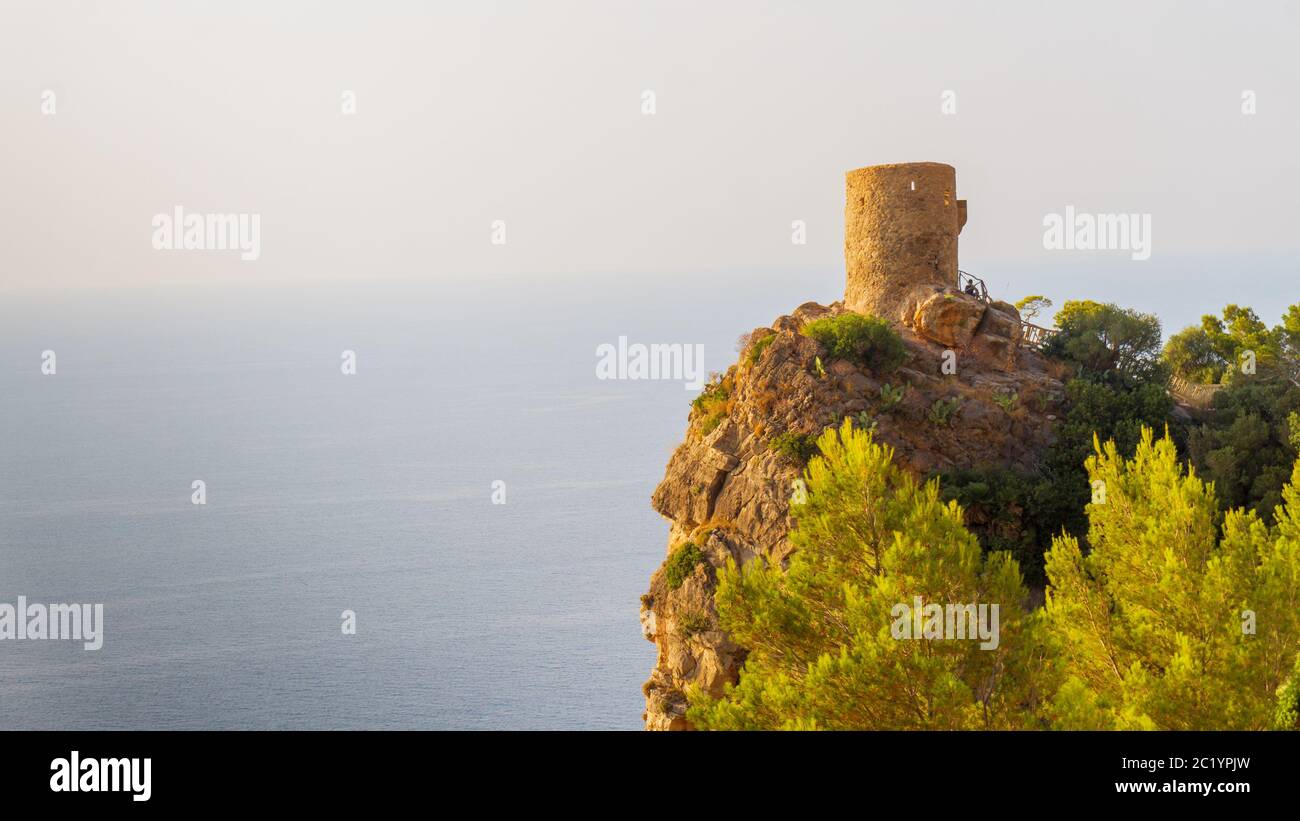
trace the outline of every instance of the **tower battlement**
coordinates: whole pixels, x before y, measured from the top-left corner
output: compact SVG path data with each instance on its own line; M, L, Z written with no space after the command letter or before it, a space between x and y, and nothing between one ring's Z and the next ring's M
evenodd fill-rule
M854 311L875 315L892 322L909 324L916 305L939 288L958 286L958 236L966 220L966 201L956 199L955 167L941 163L923 162L869 166L846 173L845 242L846 272L845 306Z

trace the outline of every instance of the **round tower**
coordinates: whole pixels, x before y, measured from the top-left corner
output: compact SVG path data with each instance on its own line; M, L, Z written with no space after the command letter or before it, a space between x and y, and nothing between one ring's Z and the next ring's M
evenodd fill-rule
M966 218L965 201L956 200L955 168L944 163L925 162L869 166L846 173L845 245L846 267L845 306L851 310L875 315L890 321L910 324L916 304L937 289L958 287L958 236Z

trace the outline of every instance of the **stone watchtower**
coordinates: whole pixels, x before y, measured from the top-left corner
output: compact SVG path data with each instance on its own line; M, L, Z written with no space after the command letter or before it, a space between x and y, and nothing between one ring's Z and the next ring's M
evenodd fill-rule
M938 289L958 287L958 236L967 219L966 201L956 199L955 167L942 163L924 162L870 166L851 171L846 174L845 250L847 274L845 305L851 310L910 325L916 305Z

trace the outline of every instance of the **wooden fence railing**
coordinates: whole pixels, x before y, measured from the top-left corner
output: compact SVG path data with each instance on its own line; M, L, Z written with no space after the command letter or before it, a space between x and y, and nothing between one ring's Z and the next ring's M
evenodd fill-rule
M1021 321L1022 331L1021 344L1027 347L1038 349L1042 347L1046 342L1059 333L1056 329L1045 328L1023 320Z
M1207 410L1211 407L1215 394L1224 386L1216 384L1212 385L1191 382L1181 377L1171 376L1169 383L1169 392L1171 396L1182 404L1201 410Z

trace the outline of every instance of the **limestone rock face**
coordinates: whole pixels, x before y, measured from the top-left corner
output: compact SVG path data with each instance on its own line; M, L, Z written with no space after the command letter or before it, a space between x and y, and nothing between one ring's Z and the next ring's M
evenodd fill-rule
M974 338L968 352L971 357L979 360L989 366L1005 372L1010 372L1015 369L1020 348L1017 342L1000 336L981 334Z
M875 422L877 439L894 447L898 464L921 478L933 471L988 465L1034 470L1053 440L1052 421L1065 398L1059 372L1033 350L1017 349L1019 319L1000 307L973 300L981 309L969 338L970 351L959 357L957 374L942 373L943 352L956 343L939 343L906 328L899 329L909 353L906 362L892 374L875 373L853 362L832 360L820 344L798 332L807 321L844 312L845 306L806 304L753 333L737 364L727 371L732 387L723 418L711 428L693 411L685 438L672 455L651 503L669 522L668 555L690 541L704 558L674 587L664 566L654 573L641 605L642 633L658 647L658 661L644 687L646 729L688 729L686 689L693 685L715 695L736 678L745 654L719 627L713 598L718 570L730 559L742 566L759 558L784 563L791 555L789 500L803 465L769 447L774 436L786 433L814 435L850 416ZM961 402L949 425L938 426L927 417L936 400L954 398ZM905 388L902 401L887 411L882 404L881 386ZM1018 398L1012 411L1004 410L994 398L1014 393ZM947 326L966 328L974 311L953 312L964 319ZM768 336L773 337L750 362L754 344ZM1010 356L1016 357L1013 371L1003 367ZM815 367L820 357L825 376Z
M950 288L945 288L935 292L917 306L911 324L916 332L930 340L951 348L964 349L970 343L986 314L987 306L982 300Z
M1023 329L1021 316L1019 310L1013 304L1003 301L994 301L988 304L992 313L986 315L986 324L980 330L1008 337L1013 337L1016 341L1020 340Z
M972 356L986 366L1007 372L1017 368L1023 330L1018 310L1011 304L1003 302L986 303L981 299L950 288L936 289L918 304L908 323L916 333L931 341Z
M1018 310L1013 305L1003 302L995 302L988 306L968 349L974 357L999 370L1010 372L1017 367L1023 328Z

